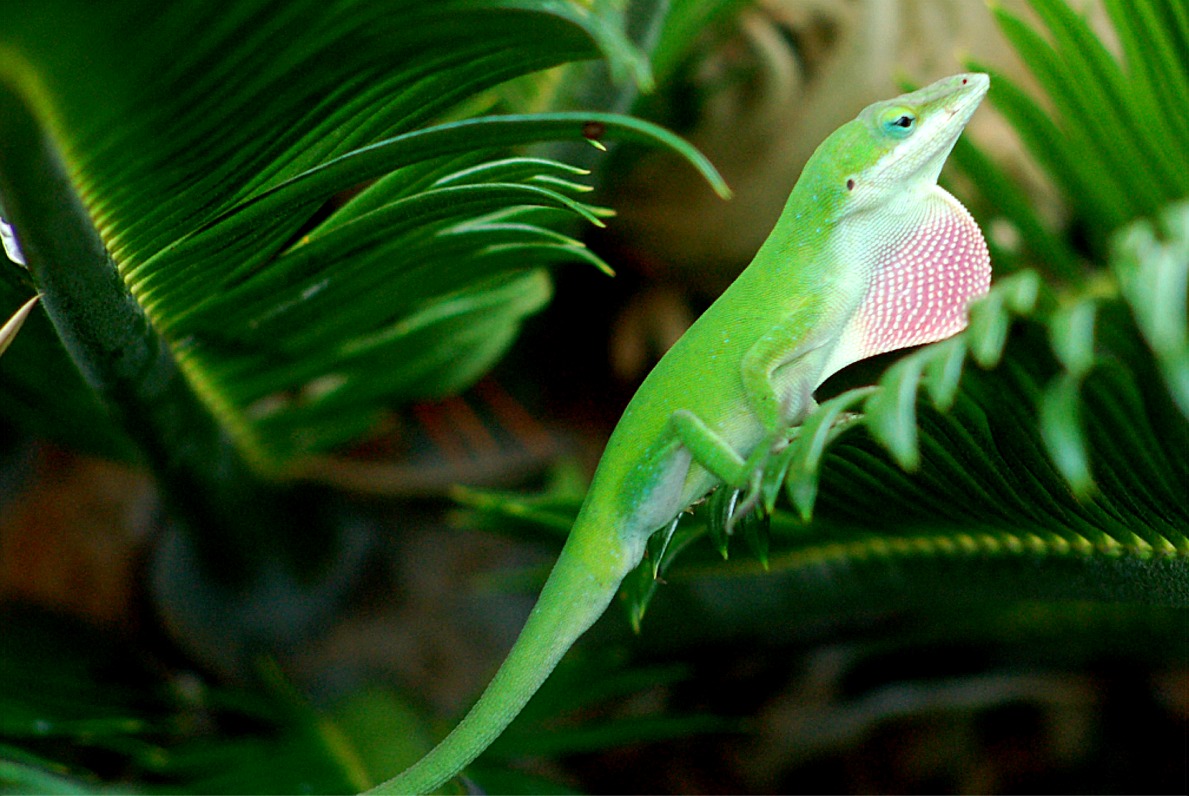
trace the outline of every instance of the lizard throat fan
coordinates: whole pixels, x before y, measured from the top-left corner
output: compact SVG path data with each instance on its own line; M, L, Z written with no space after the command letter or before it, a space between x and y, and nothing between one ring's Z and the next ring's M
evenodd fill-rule
M968 302L988 292L991 274L989 252L977 224L961 205L946 194L952 203L939 199L927 217L914 229L902 235L882 250L874 266L874 277L855 320L859 334L857 360L905 347L934 342L951 336L966 327Z

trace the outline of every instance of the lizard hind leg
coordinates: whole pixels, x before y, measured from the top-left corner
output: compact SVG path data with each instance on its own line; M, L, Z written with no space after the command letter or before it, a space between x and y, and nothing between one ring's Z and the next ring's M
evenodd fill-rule
M727 525L732 526L736 518L743 517L758 505L762 494L761 485L765 466L770 456L787 442L787 435L784 430L766 433L745 459L719 434L694 413L687 410L679 410L672 415L670 422L672 430L695 462L728 487L743 492L745 496L738 504Z
M759 506L763 498L763 483L765 471L770 460L786 448L791 440L792 427L800 424L817 406L812 394L812 387L807 381L794 386L784 394L778 417L784 419L772 427L754 448L743 465L749 476L747 486L728 520L728 529L733 526L737 518L743 518Z
M750 472L750 458L746 461L720 434L711 428L694 412L687 410L677 410L670 417L670 427L683 446L689 450L693 460L716 478L733 487L740 488L746 485Z

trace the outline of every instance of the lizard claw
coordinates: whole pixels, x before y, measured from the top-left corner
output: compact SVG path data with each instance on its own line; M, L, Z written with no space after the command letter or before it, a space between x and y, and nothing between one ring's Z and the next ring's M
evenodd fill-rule
M736 490L727 508L726 527L728 535L732 532L737 521L747 516L760 505L763 492L762 485L765 462L761 462L752 471L745 489Z

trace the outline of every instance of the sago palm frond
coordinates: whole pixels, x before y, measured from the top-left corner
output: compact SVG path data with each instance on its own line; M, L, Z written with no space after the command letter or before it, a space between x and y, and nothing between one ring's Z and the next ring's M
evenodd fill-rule
M164 8L138 2L101 4L53 0L44 4L4 3L0 52L0 85L5 93L2 194L21 244L47 259L45 239L78 234L54 207L37 207L30 197L59 191L77 195L83 209L75 223L97 232L92 258L108 257L137 308L165 341L188 383L251 463L273 473L298 455L343 442L364 431L387 401L440 395L473 381L508 346L524 316L540 308L551 290L543 267L562 260L600 262L577 242L550 230L553 218L575 214L598 224L599 211L581 203L581 175L551 160L498 160L510 147L547 139L622 137L676 147L713 173L690 149L655 126L603 114L482 115L497 98L488 91L510 78L577 59L605 56L620 77L648 80L639 52L595 9L567 1L469 0L465 2L294 2L176 3ZM108 426L77 378L72 378L44 323L30 324L24 354L6 358L2 367L12 413L70 440L69 422L101 431ZM59 181L22 171L30 145L56 148L64 164ZM3 270L4 302L15 305L31 292L28 274L10 263ZM48 297L49 312L92 311Z

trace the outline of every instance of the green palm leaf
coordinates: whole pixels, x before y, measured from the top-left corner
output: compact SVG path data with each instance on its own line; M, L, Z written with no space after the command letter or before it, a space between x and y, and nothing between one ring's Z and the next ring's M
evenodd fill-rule
M50 131L72 185L127 287L156 331L165 336L186 379L246 457L263 471L276 472L297 456L350 440L368 428L387 401L446 394L473 381L508 347L522 318L547 302L551 288L541 268L566 259L604 265L575 241L548 231L566 213L596 221L600 212L581 203L574 171L550 161L506 161L504 167L473 168L508 147L550 139L609 135L676 147L716 180L708 164L677 139L650 125L605 114L460 117L464 101L478 108L498 101L489 90L510 78L577 59L605 56L614 73L648 81L642 57L609 20L577 3L504 0L427 3L297 2L177 3L164 10L144 3L91 4L56 0L41 4L8 3L0 49L0 76ZM54 378L44 378L24 359L5 361L6 398L28 408L24 416L89 417L81 426L105 428L80 382L62 376L61 356L41 323L26 348L45 358ZM12 303L29 290L24 272L8 267L4 282ZM376 181L343 206L327 203L369 181ZM9 204L17 203L22 187L9 185Z
M1030 0L1047 36L1004 8L993 9L1002 30L1033 73L1044 94L1044 103L1031 96L1012 80L991 68L994 89L989 100L1008 118L1030 152L1065 193L1098 259L1104 258L1109 235L1131 219L1155 216L1168 203L1189 196L1189 178L1184 167L1189 129L1185 108L1189 98L1189 41L1186 34L1184 6L1174 0L1110 1L1105 4L1124 50L1121 61L1110 54L1088 24L1062 0ZM1037 241L1035 214L1019 208L1008 212L1031 243ZM972 159L969 147L955 153L959 164L995 182L1002 178Z

